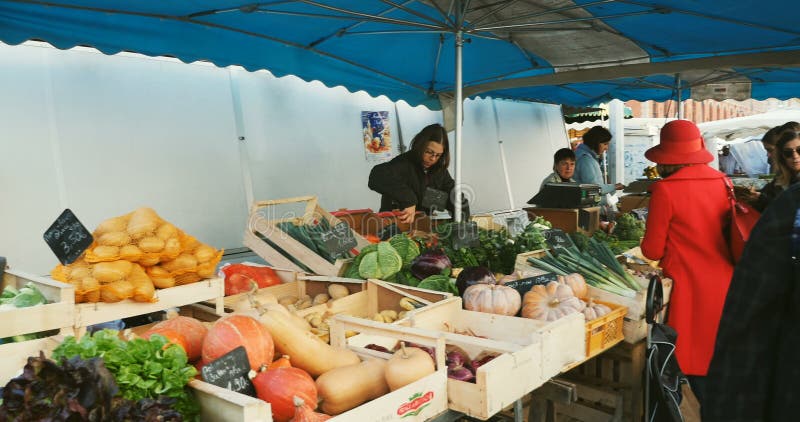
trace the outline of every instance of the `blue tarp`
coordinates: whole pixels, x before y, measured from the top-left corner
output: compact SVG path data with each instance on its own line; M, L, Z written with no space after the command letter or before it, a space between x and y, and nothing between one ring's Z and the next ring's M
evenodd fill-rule
M248 3L226 0L176 0L144 1L58 0L46 1L0 0L0 41L14 45L29 40L41 40L63 49L80 45L91 46L107 54L130 51L152 56L171 56L187 62L206 60L219 66L240 65L249 70L265 69L277 76L292 75L354 90L439 109L439 94L452 94L455 83L454 32L464 30L463 85L467 96L485 95L575 105L588 105L611 99L663 100L675 97L675 73L681 72L680 85L684 88L711 82L753 83L749 94L753 99L800 97L800 38L794 2L739 0L733 2L677 0L662 3L647 1L472 0L400 1L354 0L281 1Z

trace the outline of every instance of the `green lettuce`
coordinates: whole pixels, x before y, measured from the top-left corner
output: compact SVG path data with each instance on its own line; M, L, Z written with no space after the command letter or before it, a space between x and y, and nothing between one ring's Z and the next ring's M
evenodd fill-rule
M452 293L458 296L458 291L456 287L454 282L446 275L433 275L421 280L416 287L426 289Z

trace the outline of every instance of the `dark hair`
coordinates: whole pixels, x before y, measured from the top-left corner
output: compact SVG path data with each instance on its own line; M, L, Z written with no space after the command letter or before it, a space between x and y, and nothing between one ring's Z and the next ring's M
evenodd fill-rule
M777 126L768 130L763 136L761 140L762 144L766 145L770 145L774 146L775 145L780 134L783 130L783 126Z
M612 135L609 131L601 126L595 126L590 129L582 136L583 142L595 152L599 152L599 145L603 143L607 143L611 141Z
M800 123L795 121L789 121L780 126L782 127L781 128L785 130L789 130L800 131Z
M569 148L563 148L556 151L554 155L554 159L553 164L555 166L561 161L566 159L570 159L574 161L577 159L573 150Z
M776 183L782 186L788 186L794 179L797 176L793 170L787 165L785 160L782 155L782 150L787 143L793 140L800 138L800 133L793 130L784 130L780 133L773 152L773 163L776 164L776 176L775 174Z
M441 144L443 147L442 155L436 163L431 168L432 171L437 171L441 169L447 169L449 165L449 144L447 132L439 123L429 125L424 128L413 138L410 146L410 150L418 162L421 163L426 148L429 142L435 142Z

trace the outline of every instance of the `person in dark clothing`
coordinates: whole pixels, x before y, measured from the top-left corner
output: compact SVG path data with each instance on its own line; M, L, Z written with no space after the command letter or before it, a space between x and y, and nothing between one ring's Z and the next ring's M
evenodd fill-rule
M409 223L413 222L416 211L422 211L429 215L433 210L429 207L431 198L438 194L447 198L442 206L454 216L453 191L455 183L448 170L450 159L448 136L444 128L438 124L432 124L422 129L413 139L409 151L399 155L390 161L375 166L369 174L368 187L382 195L380 211L400 210L402 214L397 219L402 223ZM462 202L462 222L470 214L465 198Z
M777 170L773 180L764 186L759 193L753 206L762 213L772 201L776 197L789 186L795 184L800 178L800 132L797 132L793 129L787 128L785 124L782 130L777 137L772 156L773 158L773 166Z
M800 330L795 326L800 318L800 271L796 259L800 245L800 184L794 184L779 195L761 217L752 231L741 258L735 269L724 306L717 336L715 349L706 380L706 397L701 407L703 422L718 422L794 421L800 414L800 360L797 355L800 348Z

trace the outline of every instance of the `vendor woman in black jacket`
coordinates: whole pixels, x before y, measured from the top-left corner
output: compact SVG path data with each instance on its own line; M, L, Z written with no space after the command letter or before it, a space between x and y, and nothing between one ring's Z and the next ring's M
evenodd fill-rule
M454 205L452 199L452 193L455 183L448 170L450 160L448 136L444 128L438 124L431 124L420 131L412 140L410 150L385 163L377 165L370 172L368 187L382 195L380 211L400 210L402 214L398 218L401 223L410 223L414 221L415 211L421 211L430 214L432 210L422 206L427 187L447 194L446 209L454 216ZM469 215L466 199L462 203L462 213L465 217Z

